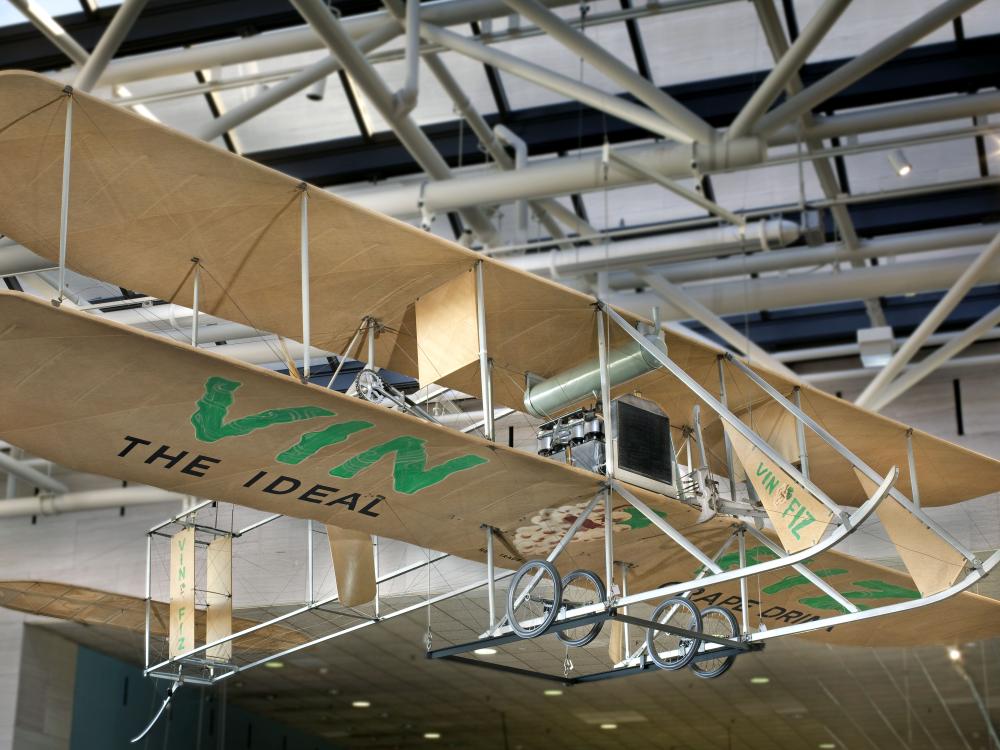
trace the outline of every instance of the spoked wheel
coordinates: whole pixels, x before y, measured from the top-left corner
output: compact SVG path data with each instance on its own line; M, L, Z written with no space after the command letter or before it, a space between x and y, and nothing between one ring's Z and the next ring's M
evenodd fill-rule
M592 571L580 569L572 571L562 579L562 609L568 610L604 602L606 598L606 589L601 579ZM571 647L582 647L593 641L601 631L603 620L589 625L583 625L558 631L557 636L562 642Z
M646 641L649 657L660 668L670 670L680 669L689 664L696 654L701 642L696 636L680 635L651 628L646 632ZM687 599L682 597L673 597L664 601L654 610L650 619L653 622L697 633L701 632L702 624L700 611Z
M717 637L734 640L739 640L740 630L737 620L730 610L722 607L709 607L701 612L703 633ZM723 657L694 661L690 665L692 670L697 676L707 679L719 677L727 671L735 661L736 657L732 655ZM705 646L712 646L711 642L706 642Z
M507 613L510 626L515 633L523 638L534 638L543 633L554 621L558 615L562 592L562 584L561 579L554 565L544 560L534 560L526 563L516 572L509 588L507 603Z

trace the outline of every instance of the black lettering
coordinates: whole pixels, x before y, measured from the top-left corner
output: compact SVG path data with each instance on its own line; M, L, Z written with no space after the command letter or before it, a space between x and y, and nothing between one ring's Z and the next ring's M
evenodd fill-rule
M688 598L692 598L704 593L706 589L703 587L698 587L691 590L688 594ZM667 584L670 585L675 585L673 584Z
M308 502L319 503L333 492L337 492L338 488L328 486L320 484L316 484L297 498Z
M729 607L738 612L742 611L741 602L741 597L737 595L733 595L726 598L726 599L719 603L719 606L724 607Z
M200 454L182 468L180 472L197 477L204 477L206 472L211 468L211 464L220 464L222 460L205 455Z
M714 605L718 599L721 595L721 593L718 592L702 597L692 599L693 602L705 602L710 605Z
M747 602L748 609L752 608L752 607L760 604L759 600L748 599Z
M790 623L797 618L802 616L804 613L800 611L796 610L788 610L786 613L776 618L789 623Z
M765 618L778 617L786 611L785 608L775 605L760 613L761 619Z
M371 512L371 509L381 502L385 498L380 495L376 495L371 502L358 512L364 515L372 517L377 517L381 514L377 513Z
M360 493L351 493L342 497L326 503L327 506L331 506L337 504L344 504L349 510L354 511L358 500L360 497Z
M262 470L256 473L252 478L242 485L244 487L249 487L256 483L260 479L265 476L266 476L267 472Z
M301 485L300 481L296 479L287 476L281 475L268 484L262 491L272 494L279 495L286 495L299 489ZM286 489L277 489L282 482L290 484Z
M131 436L125 436L125 440L129 442L129 445L116 455L120 457L124 457L137 445L151 445L151 442L143 439Z
M797 624L801 623L817 621L821 619L819 616L811 615L807 613L798 621Z
M155 450L143 463L152 464L154 461L162 459L166 462L165 468L170 469L188 455L188 451L182 451L176 455L171 455L166 451L170 450L170 446L166 445L161 445L161 447Z

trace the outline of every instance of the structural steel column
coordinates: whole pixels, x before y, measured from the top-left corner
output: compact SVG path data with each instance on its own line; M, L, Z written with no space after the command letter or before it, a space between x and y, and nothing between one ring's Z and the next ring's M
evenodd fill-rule
M74 82L74 87L83 91L88 92L97 84L108 64L131 29L145 5L147 0L124 0Z

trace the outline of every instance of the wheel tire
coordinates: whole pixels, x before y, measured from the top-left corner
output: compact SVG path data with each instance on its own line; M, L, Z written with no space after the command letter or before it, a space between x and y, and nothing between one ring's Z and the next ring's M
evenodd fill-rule
M683 649L682 655L671 660L661 657L654 641L658 635L669 635L653 629L647 629L646 636L647 651L650 658L660 669L677 670L689 665L697 653L701 642L698 638L688 639L678 636L668 636L677 640L677 645L669 650ZM660 616L666 612L676 607L691 619L682 616L681 622L673 622L675 626L696 632L701 632L702 628L701 613L689 600L683 597L671 597L660 604L653 612L650 618L653 622L660 623ZM678 613L674 612L669 619L674 620Z
M558 616L562 590L561 579L555 566L550 562L543 560L534 560L526 563L516 572L508 590L507 605L507 615L510 626L514 633L523 638L533 638L543 634ZM517 607L516 599L518 586L527 575L534 575L535 573L543 575L547 574L552 579L553 594L553 602L543 616L541 623L535 626L528 628L522 626L515 615Z
M579 569L571 572L561 579L563 596L576 579L584 579L591 582L595 590L596 599L601 602L606 601L606 589L600 577L594 572L583 569ZM566 645L572 647L582 647L592 642L600 632L603 626L603 620L593 624L585 634L576 638L571 638L566 632L561 630L557 632L557 637ZM598 603L590 602L586 604ZM565 606L565 602L561 603Z
M703 633L711 619L720 618L728 624L728 633L711 632L712 635L739 641L740 633L740 628L737 620L730 610L722 607L709 607L701 612ZM692 661L690 668L697 676L706 679L716 678L728 671L735 661L736 655L724 657L721 661L717 659L706 662L700 662Z

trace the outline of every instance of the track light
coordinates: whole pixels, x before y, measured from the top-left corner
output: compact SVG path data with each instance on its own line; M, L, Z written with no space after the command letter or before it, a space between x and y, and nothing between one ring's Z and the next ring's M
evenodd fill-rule
M315 83L307 94L307 98L312 101L322 101L325 96L327 78L323 77Z
M895 149L888 154L888 159L892 167L900 177L904 177L908 175L912 172L912 165L907 159L902 149Z

